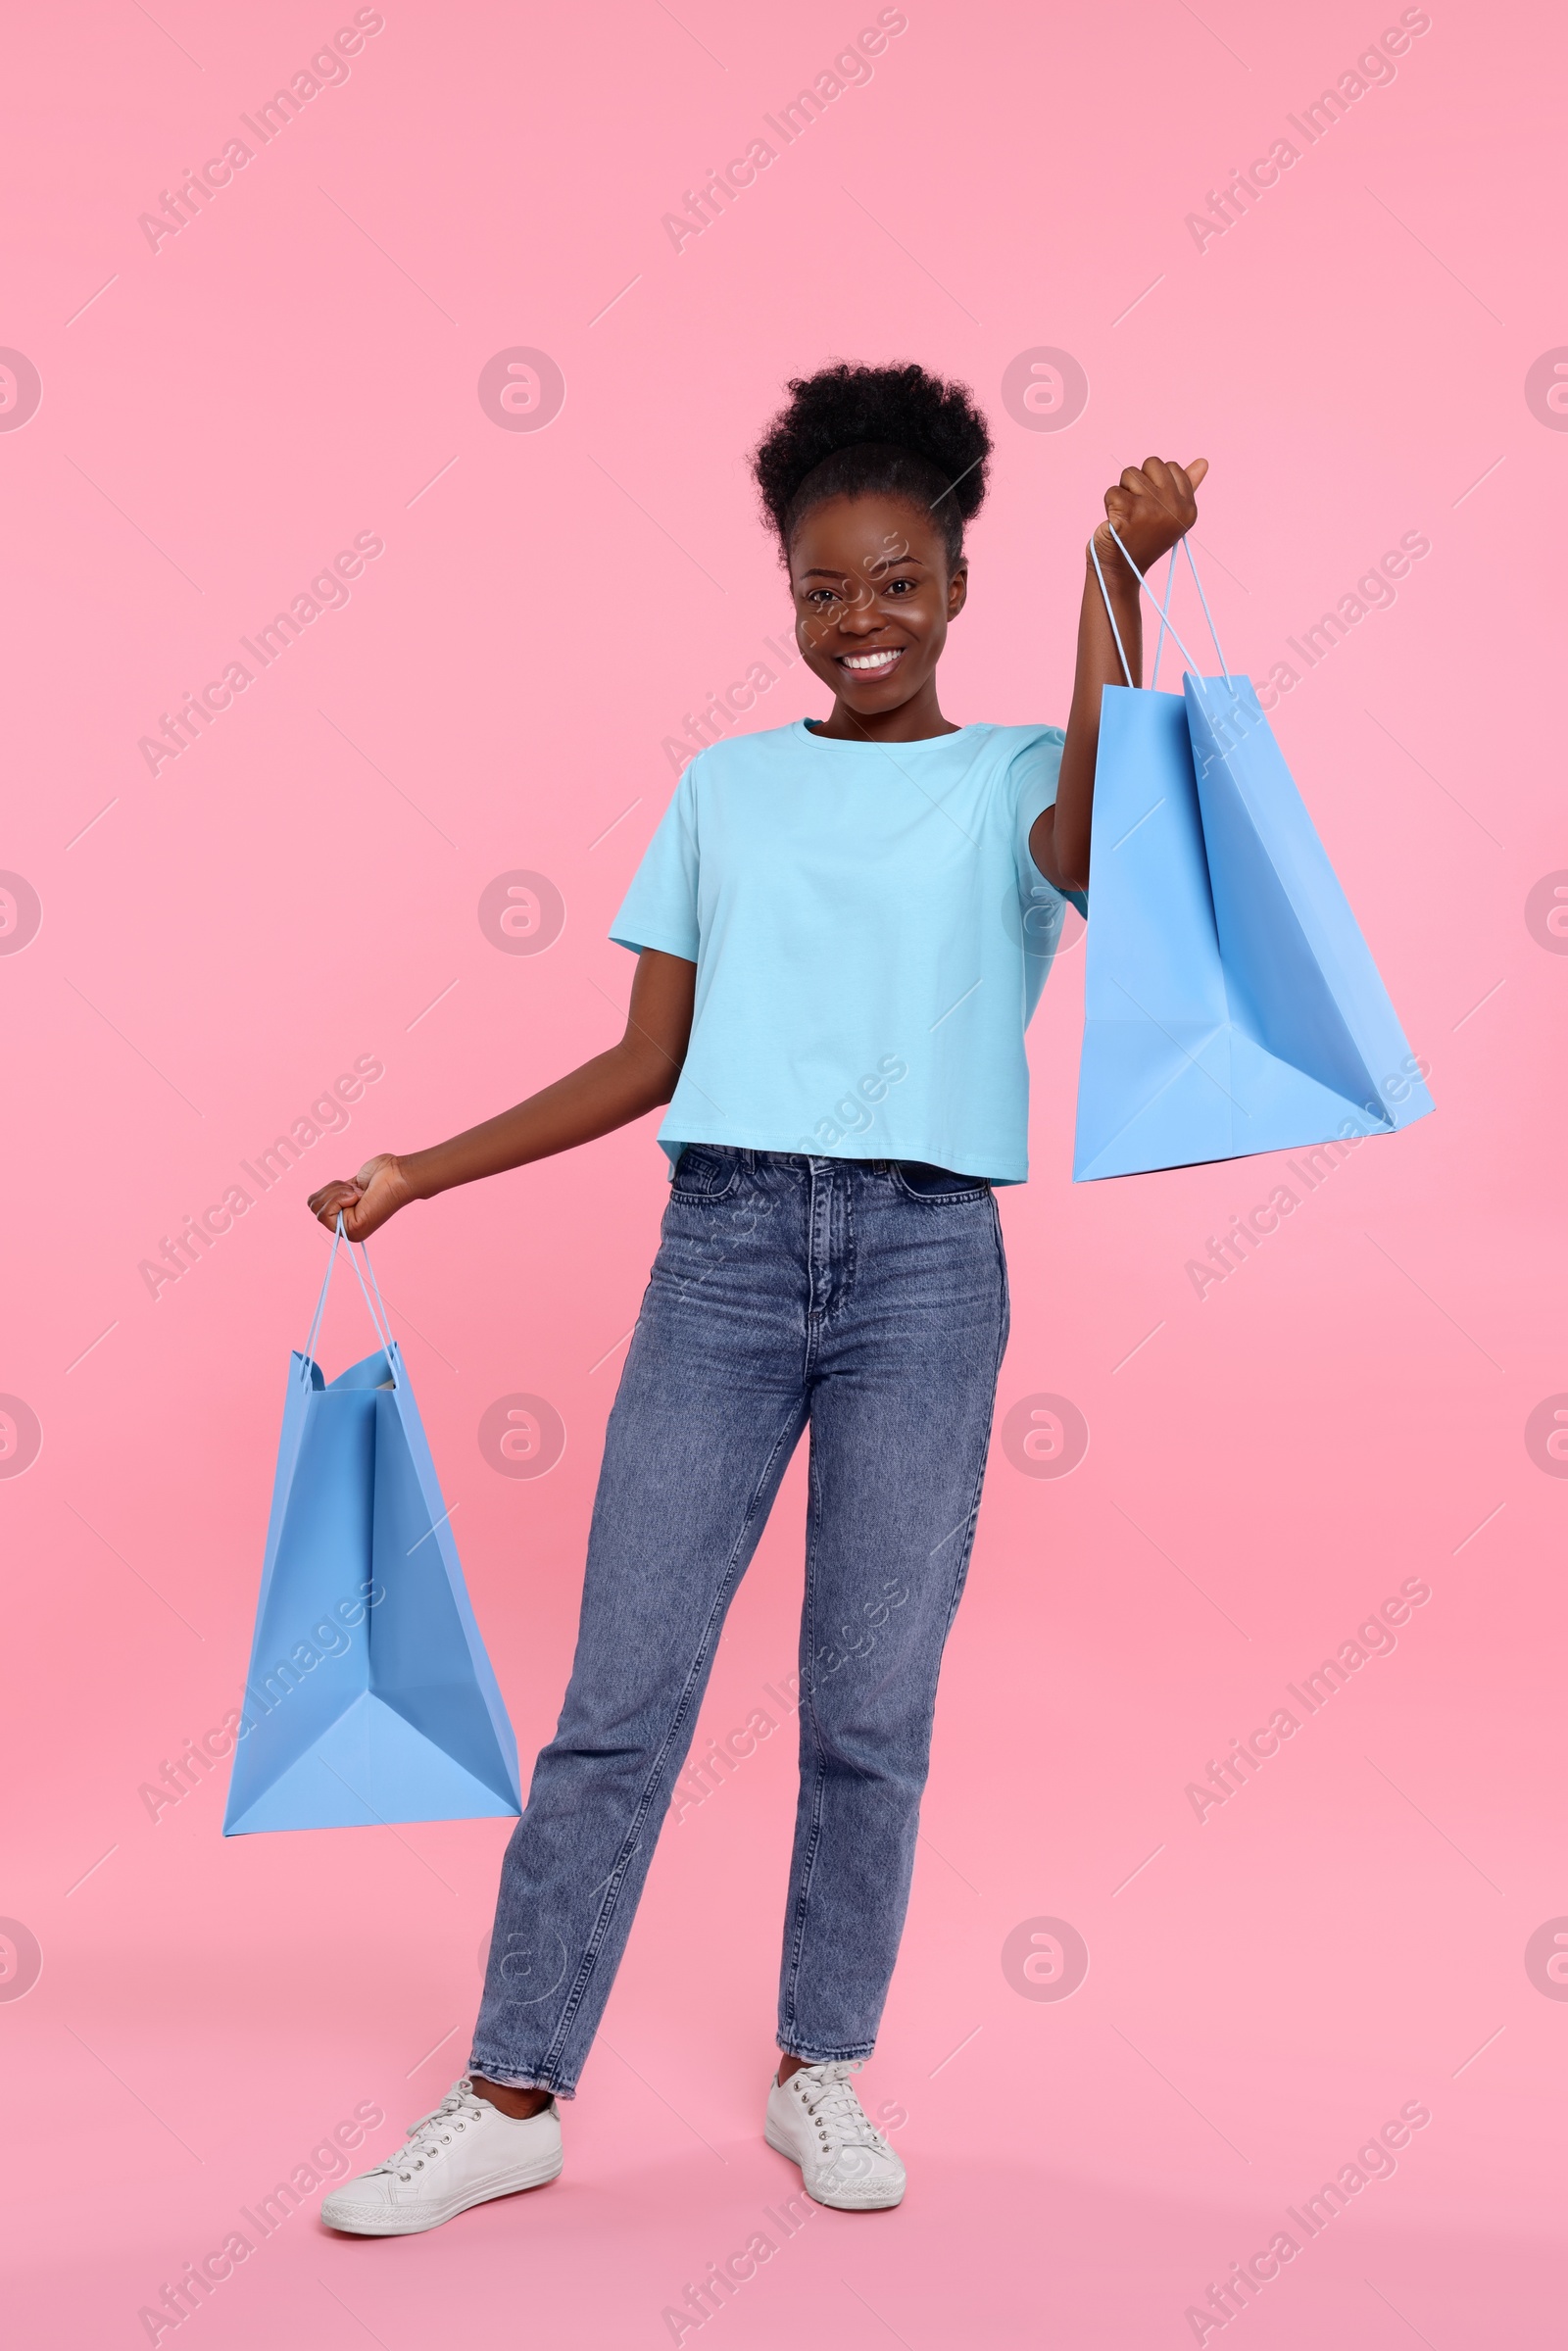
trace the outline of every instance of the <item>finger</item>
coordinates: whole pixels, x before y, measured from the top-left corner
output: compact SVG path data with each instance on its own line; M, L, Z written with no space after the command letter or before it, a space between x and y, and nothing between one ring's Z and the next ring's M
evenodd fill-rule
M1191 488L1196 491L1208 471L1208 461L1201 458L1189 462L1185 469Z
M334 1179L310 1196L310 1204L314 1211L318 1205L330 1200L342 1201L354 1200L360 1197L363 1188L358 1181L345 1179Z
M312 1213L328 1226L334 1224L338 1214L355 1206L361 1196L356 1189L339 1184L327 1187L311 1199L308 1204Z
M1120 477L1119 487L1133 496L1143 495L1148 496L1152 491L1152 485L1141 468L1131 466L1124 469Z
M1157 458L1146 459L1143 471L1149 482L1151 500L1180 528L1182 524L1183 494L1179 486L1175 469L1164 461Z

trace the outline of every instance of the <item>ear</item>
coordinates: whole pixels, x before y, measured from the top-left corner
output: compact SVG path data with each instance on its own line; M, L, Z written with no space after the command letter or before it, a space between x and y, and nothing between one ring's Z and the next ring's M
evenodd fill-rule
M951 574L948 584L947 615L950 620L957 615L966 602L967 590L968 568L966 560L961 560Z

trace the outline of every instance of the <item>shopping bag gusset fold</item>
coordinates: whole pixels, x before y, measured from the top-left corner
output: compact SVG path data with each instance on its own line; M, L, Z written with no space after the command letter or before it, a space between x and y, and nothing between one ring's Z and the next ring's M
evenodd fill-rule
M1073 1175L1079 1182L1398 1130L1435 1107L1379 974L1249 680L1229 673L1215 637L1222 676L1202 677L1191 658L1181 696L1134 687L1107 595L1106 604L1128 684L1104 686L1095 794L1085 1016Z
M516 1814L521 1811L515 1739L471 1609L441 1491L402 1355L379 1301L359 1280L380 1344L376 1351L327 1383L314 1352L342 1228L340 1219L307 1348L291 1357L252 1652L230 1781L223 1834Z

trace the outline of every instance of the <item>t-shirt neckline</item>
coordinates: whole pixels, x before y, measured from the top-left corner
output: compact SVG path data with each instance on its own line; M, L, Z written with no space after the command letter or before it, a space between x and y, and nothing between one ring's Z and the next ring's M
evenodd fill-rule
M823 738L804 716L797 724L798 731L808 741L833 756L843 753L858 755L880 754L901 758L911 753L928 753L946 745L956 745L965 737L977 733L985 722L969 722L944 734L903 742L887 743L873 741L859 742L838 738Z

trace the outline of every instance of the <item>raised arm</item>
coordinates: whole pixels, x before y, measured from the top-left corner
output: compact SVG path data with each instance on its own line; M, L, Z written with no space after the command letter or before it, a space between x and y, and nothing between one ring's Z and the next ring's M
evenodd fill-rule
M1054 805L1038 817L1030 835L1031 856L1039 869L1057 889L1083 891L1089 887L1091 822L1102 686L1127 683L1092 557L1086 552L1074 685ZM1184 467L1151 457L1142 467L1124 469L1118 484L1105 492L1106 522L1097 526L1094 541L1134 685L1142 684L1142 637L1139 583L1111 537L1112 525L1140 571L1146 572L1191 527L1196 518L1196 491L1209 468L1201 458Z
M574 1148L634 1120L671 1098L687 1050L694 1009L696 966L686 958L647 949L639 955L624 1034L618 1043L512 1108L436 1146L409 1154L376 1154L353 1178L331 1181L309 1198L310 1211L331 1229L341 1211L349 1239L364 1240L406 1203Z

